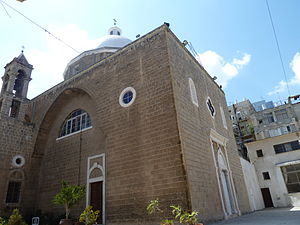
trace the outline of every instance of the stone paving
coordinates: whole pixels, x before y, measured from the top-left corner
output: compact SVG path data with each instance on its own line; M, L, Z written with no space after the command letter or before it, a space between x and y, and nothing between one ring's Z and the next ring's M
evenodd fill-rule
M238 217L232 218L227 220L214 223L204 224L207 225L300 225L300 208L273 208L271 209L266 209L248 214Z

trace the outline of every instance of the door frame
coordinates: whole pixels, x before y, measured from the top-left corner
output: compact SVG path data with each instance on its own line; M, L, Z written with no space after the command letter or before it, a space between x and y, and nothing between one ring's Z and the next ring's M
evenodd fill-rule
M269 187L265 188L261 188L261 191L265 207L266 208L274 207L274 205L270 189ZM269 196L271 201L271 205L273 206L266 206L266 200L265 202L266 199L263 193L263 189L268 191Z
M103 182L102 185L103 185L102 188L102 211L104 211L99 213L102 213L102 224L105 224L105 217L106 219L105 212L105 153L97 155L89 157L88 156L87 170L87 174L86 193L86 205L87 207L90 203L90 193L91 185L89 184L101 181ZM91 173L96 169L100 169L100 170L102 174L101 176L90 178ZM92 160L97 161L92 164L91 162Z

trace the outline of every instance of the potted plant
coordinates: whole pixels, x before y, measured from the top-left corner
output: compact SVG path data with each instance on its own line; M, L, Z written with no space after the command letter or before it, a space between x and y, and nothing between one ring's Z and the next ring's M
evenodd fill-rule
M62 225L73 225L73 220L69 219L70 209L80 201L85 195L85 187L83 186L75 185L71 185L64 181L62 181L61 188L59 192L54 196L53 203L55 204L64 206L65 210L65 214L66 218L61 220L60 223Z
M84 222L85 224L86 225L92 225L97 223L97 219L98 219L100 212L99 210L94 211L93 209L92 211L92 206L87 206L83 212L81 214L79 220L80 222Z
M6 223L6 222L1 216L0 218L0 225L5 225Z
M4 220L3 219L1 223L0 221L0 224L13 225L27 225L27 224L23 219L20 213L19 214L19 209L14 209L6 224Z

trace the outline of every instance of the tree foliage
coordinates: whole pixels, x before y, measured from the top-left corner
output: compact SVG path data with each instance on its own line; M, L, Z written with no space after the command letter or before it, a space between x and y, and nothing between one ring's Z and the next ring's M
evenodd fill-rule
M77 204L85 195L85 187L83 186L75 185L71 185L64 181L62 181L61 188L59 192L54 196L53 203L58 205L62 205L65 207L66 215L66 219L68 219L69 218L70 210L73 206Z
M177 206L171 205L170 207L172 211L171 211L173 215L174 216L174 220L161 220L161 225L173 225L175 219L176 222L176 220L181 224L193 225L198 224L198 212L196 211L189 212L182 209L181 206ZM156 212L162 212L164 211L159 208L159 203L158 199L154 200L151 200L148 205L147 208L147 210L148 214L152 214Z

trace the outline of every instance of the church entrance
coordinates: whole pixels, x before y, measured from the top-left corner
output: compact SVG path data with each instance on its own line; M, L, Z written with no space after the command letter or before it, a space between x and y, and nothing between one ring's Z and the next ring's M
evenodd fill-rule
M99 217L97 223L100 224L105 224L105 156L106 155L103 154L94 156L88 158L87 184L87 205L91 205L93 207L92 210L99 210L100 212Z
M234 214L237 214L237 211L234 196L232 184L230 180L229 170L227 164L227 163L221 149L219 149L218 152L218 158L219 174L220 184L221 188L224 211L226 215L226 217L228 217Z
M98 221L102 221L103 205L103 181L100 181L96 182L90 183L90 205L93 206L93 210L100 210L100 216L98 220Z
M222 170L221 173L221 181L222 185L223 195L225 206L225 208L227 215L231 215L235 213L234 206L234 202L232 194L232 190L231 189L228 175L228 171L224 170Z

